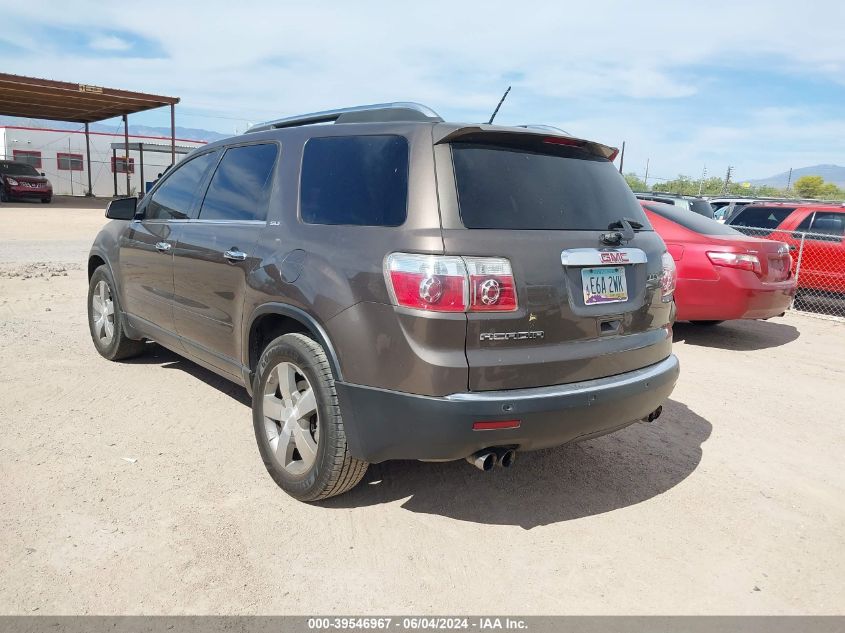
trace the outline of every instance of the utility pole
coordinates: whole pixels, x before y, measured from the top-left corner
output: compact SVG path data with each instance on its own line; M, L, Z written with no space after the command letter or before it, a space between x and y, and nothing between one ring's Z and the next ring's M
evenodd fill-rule
M791 166L789 170L788 180L786 188L787 193L790 190L792 177L793 169Z
M722 190L722 193L725 194L728 192L728 187L730 183L731 175L734 167L729 165L726 174Z
M702 193L703 182L705 178L707 173L707 172L706 164L703 168L701 179L699 185L698 195L700 196Z
M648 191L648 181L649 165L650 159L647 158L647 162L645 170L645 176L644 180L645 190Z
M620 158L619 173L622 174L623 172L624 159L625 151L625 141L623 141L621 151Z

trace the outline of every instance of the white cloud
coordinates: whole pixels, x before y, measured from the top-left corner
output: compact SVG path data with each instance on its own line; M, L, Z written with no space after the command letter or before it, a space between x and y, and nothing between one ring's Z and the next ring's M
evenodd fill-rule
M89 43L89 47L96 50L107 51L125 51L132 47L130 43L116 36L100 36L92 39Z
M532 1L460 3L432 0L423 4L380 2L267 3L244 0L238 3L148 2L136 7L82 1L72 15L57 1L52 9L22 4L7 12L8 31L21 33L16 42L32 51L8 64L17 73L56 77L60 68L63 79L181 96L180 123L194 125L190 110L251 121L349 104L412 99L430 104L448 118L478 121L487 117L507 84L515 86L500 114L501 122L545 121L616 145L627 139L632 161L652 157L668 173L698 170L702 160L712 160L714 147L723 151L722 161L733 161L752 128L775 136L786 119L766 121L763 114L740 113L720 121L716 114L692 116L696 98L711 88L700 76L700 67L756 68L814 76L841 86L845 81L845 46L841 45L839 20L818 18L842 13L838 0L820 0L811 11L797 11L793 1L773 0L736 3L722 0L696 5L669 1L574 4ZM90 43L105 53L97 58L74 58L26 37L26 25L34 19L69 28L137 33L144 40L158 42L168 58L154 59L110 57L107 53L129 45L118 38L97 38ZM794 130L812 131L820 155L827 150L814 130L788 119ZM792 148L759 156L760 164L784 157ZM217 128L229 132L235 123L222 119ZM747 130L736 119L756 117Z

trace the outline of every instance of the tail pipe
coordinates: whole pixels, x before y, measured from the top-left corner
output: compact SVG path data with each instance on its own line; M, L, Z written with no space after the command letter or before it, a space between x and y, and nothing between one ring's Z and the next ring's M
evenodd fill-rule
M659 406L658 408L646 416L642 421L653 422L659 418L662 413L662 406Z
M512 449L504 449L497 452L498 456L498 465L499 465L505 468L508 468L512 466L515 460L516 455L516 451Z
M466 457L466 461L482 471L490 471L497 465L497 455L493 451L487 450L483 450Z

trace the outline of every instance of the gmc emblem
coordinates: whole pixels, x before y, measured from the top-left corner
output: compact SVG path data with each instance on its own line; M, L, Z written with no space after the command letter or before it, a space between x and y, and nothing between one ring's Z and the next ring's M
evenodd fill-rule
M600 252L601 263L629 263L628 253L623 252Z

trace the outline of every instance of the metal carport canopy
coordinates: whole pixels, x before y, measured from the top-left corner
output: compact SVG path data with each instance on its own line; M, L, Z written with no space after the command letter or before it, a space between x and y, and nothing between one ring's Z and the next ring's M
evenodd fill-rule
M128 146L128 115L169 105L171 117L171 161L175 164L175 105L180 102L179 98L102 87L92 85L51 80L0 73L0 115L84 123L85 127L88 160L89 192L91 191L90 168L89 123L122 116L124 124L124 141ZM129 174L127 170L127 192L129 188Z

